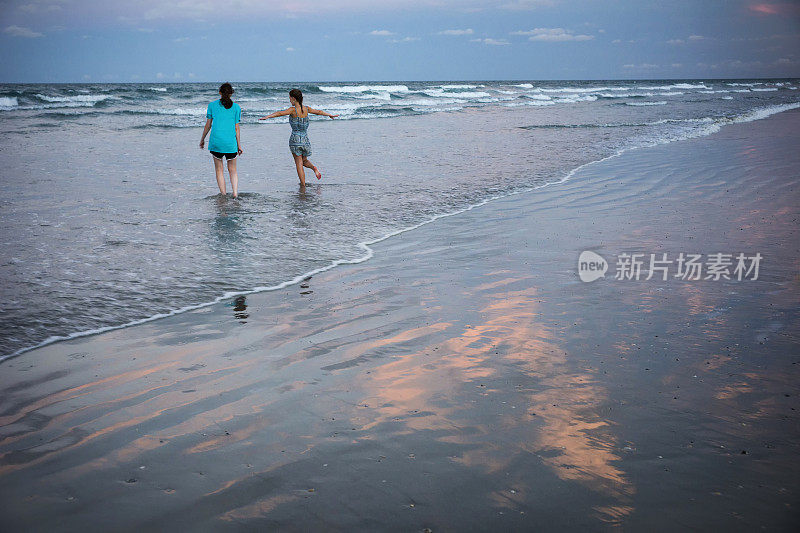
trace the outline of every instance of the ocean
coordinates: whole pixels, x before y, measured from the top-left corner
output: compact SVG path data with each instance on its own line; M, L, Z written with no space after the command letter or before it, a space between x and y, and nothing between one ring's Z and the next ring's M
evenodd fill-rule
M198 146L207 103L217 97L218 83L168 84L0 84L0 162L3 168L0 196L0 360L19 355L36 346L134 324L223 301L234 307L236 296L283 287L343 263L355 263L371 258L370 243L504 196L528 192L569 178L577 168L636 148L707 135L731 123L754 120L800 106L798 79L752 80L523 81L290 83L234 83L234 100L243 107L242 139L245 152L239 161L240 199L222 198L217 193L211 157ZM308 172L306 191L300 191L287 145L289 129L285 118L259 122L257 118L288 105L288 90L296 86L305 92L305 104L341 115L337 120L313 117L309 130L314 160L324 174L319 182Z

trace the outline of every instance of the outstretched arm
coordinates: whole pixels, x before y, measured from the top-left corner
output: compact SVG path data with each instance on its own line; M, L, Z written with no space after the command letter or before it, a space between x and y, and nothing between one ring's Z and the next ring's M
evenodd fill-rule
M313 109L315 108L308 107L308 112L312 114L320 115L329 117L332 119L339 116L338 114L330 114L321 110Z
M276 117L290 115L292 111L295 108L287 108L287 109L280 111L278 111L264 117L259 118L258 120L263 120Z
M204 146L206 137L211 128L212 124L212 119L208 118L206 122L202 135L200 143L201 150Z

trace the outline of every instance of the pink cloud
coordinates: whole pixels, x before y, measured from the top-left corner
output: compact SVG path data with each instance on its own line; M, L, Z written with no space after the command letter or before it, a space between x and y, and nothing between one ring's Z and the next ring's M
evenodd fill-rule
M765 3L761 4L753 4L749 6L750 10L760 14L764 14L769 15L779 14L780 10L780 6L777 4L768 4Z

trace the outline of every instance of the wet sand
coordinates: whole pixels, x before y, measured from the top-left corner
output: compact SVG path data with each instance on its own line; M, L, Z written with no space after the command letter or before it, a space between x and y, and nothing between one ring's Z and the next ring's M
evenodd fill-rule
M755 122L728 126L708 137L637 150L582 169L567 182L507 198L432 223L374 245L375 257L365 263L337 268L297 285L118 331L46 346L0 365L0 520L8 531L142 530L381 531L534 531L594 530L673 531L677 529L790 530L797 526L800 470L799 252L800 111L789 111ZM577 276L578 255L589 248L610 260L620 253L762 253L758 281L614 280L614 263L604 279L584 284Z

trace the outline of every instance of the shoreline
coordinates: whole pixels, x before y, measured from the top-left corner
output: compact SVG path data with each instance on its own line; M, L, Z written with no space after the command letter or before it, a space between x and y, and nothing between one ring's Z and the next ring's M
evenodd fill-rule
M522 189L499 195L489 197L477 203L452 211L436 215L417 224L394 231L375 239L356 243L355 246L365 252L364 256L353 260L338 259L325 266L302 273L289 280L274 285L227 292L210 301L192 304L162 313L116 325L81 331L62 336L51 337L37 344L20 349L10 354L0 356L0 368L6 362L34 350L60 342L77 339L128 328L215 305L238 297L280 290L298 284L308 277L328 271L342 265L351 265L361 263L375 256L371 246L390 238L419 228L443 218L459 215L492 202L520 194L528 193L550 186L564 183L577 173L586 168L623 155L629 152L699 138L717 133L724 126L761 120L780 113L800 108L800 102L797 103L763 106L722 124L716 122L709 124L709 129L686 137L665 140L637 146L623 148L611 155L582 164L570 170L560 179L540 185Z

